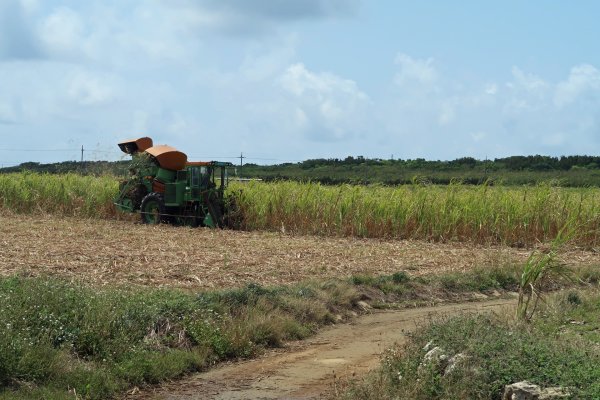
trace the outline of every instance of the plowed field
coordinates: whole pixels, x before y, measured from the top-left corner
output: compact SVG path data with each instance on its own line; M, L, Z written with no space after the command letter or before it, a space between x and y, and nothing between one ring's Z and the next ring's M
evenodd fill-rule
M373 239L333 238L291 235L269 232L252 232L200 229L166 226L148 226L128 221L91 220L74 218L42 217L6 214L0 214L0 275L18 274L32 276L49 274L99 285L116 284L180 287L192 289L203 289L237 287L252 283L267 285L287 284L310 279L342 278L358 274L389 274L403 270L414 276L454 271L459 272L478 267L490 267L524 261L531 250L457 243L432 243L417 241L389 241ZM600 255L598 251L571 248L563 254L564 261L571 265L600 265Z

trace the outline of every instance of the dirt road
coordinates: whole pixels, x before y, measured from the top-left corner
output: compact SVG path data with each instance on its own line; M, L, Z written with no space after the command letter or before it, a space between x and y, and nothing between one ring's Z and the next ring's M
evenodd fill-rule
M378 311L358 318L349 324L341 324L324 329L310 340L292 343L286 349L270 352L257 359L227 364L205 373L197 374L185 379L165 385L157 389L127 397L129 399L180 400L189 399L318 399L334 390L334 380L363 375L379 365L380 353L395 343L403 343L407 333L415 330L418 325L433 316L444 316L466 312L488 312L515 305L515 300L502 299L475 303L450 304L429 308L423 308L394 311Z

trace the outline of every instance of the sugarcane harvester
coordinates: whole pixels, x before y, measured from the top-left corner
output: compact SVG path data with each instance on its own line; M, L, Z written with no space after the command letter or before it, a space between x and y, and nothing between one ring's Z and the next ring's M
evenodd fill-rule
M117 145L123 152L132 156L129 172L129 178L120 183L119 192L114 202L120 211L140 214L142 222L148 224L169 223L194 226L224 227L229 225L230 203L226 197L225 190L228 180L228 168L233 167L232 163L215 161L203 162L188 162L186 154L166 145L154 146L151 138L144 137L136 139L123 141Z

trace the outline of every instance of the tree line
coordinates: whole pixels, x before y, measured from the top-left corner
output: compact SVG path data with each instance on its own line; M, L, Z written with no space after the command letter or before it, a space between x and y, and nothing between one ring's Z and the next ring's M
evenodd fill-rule
M495 158L491 160L481 160L470 157L463 157L448 161L428 160L422 158L410 159L381 159L377 158L371 159L360 156L355 157L351 156L342 159L336 158L326 158L311 159L296 163L302 169L311 169L324 166L389 165L404 167L410 169L454 170L468 168L475 168L495 170L520 171L543 171L556 170L565 171L575 168L600 169L600 156L594 156L580 155L555 157L539 155L531 155L527 156L513 156L502 158ZM278 164L277 167L290 167L292 163ZM248 166L259 166L256 164L248 164Z

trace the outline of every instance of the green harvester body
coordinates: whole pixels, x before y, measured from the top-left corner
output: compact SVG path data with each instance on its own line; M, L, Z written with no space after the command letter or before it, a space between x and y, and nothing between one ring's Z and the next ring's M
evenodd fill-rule
M119 192L114 202L118 210L123 212L140 213L142 222L152 224L164 222L182 225L216 227L224 227L230 225L230 217L234 208L231 199L226 198L225 191L228 181L228 169L234 166L230 163L214 161L204 162L187 162L186 155L169 146L153 146L151 138L140 138L119 143L120 150L132 155L129 179L120 182Z

